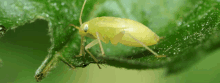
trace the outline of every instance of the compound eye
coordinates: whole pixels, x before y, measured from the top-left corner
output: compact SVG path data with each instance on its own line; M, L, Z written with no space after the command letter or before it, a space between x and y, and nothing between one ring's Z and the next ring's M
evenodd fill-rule
M84 30L84 32L87 32L89 27L88 28L88 24L86 24Z

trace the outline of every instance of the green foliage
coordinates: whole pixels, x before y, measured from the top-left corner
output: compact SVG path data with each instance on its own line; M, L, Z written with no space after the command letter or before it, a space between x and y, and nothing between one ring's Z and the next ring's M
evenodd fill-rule
M99 0L88 0L85 6L84 12L81 20L84 22L96 17L105 16L111 16L131 19L142 23L147 26L159 35L165 37L165 38L161 40L159 44L150 47L159 54L167 55L169 57L163 58L157 58L143 48L125 46L121 44L114 46L109 43L103 45L106 57L99 57L100 51L98 44L89 50L100 60L101 63L117 67L131 69L148 69L166 67L168 68L168 75L178 72L190 66L194 63L218 48L219 48L220 42L219 35L220 19L220 5L218 1L212 0L181 0L183 1L169 0L165 1L156 0L152 2L144 0L105 0L107 1ZM12 30L28 22L32 22L39 18L48 21L49 33L51 40L51 45L47 57L38 70L37 73L48 73L41 70L47 69L50 70L54 66L57 61L61 60L70 66L71 65L78 67L82 67L95 62L87 53L85 57L74 57L79 54L80 40L80 36L75 28L68 25L71 24L79 26L78 20L83 1L84 0L64 0L60 1L32 0L19 0L19 2L15 0L10 0L6 1L0 1L0 20L0 25L6 26L6 30ZM86 38L86 45L93 40L89 38Z

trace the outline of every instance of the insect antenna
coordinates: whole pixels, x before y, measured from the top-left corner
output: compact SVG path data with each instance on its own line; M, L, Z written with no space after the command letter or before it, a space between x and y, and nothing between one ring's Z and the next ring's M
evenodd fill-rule
M78 29L78 30L82 30L77 26L76 26L73 24L69 24L69 26L72 26Z
M81 26L82 24L82 19L81 19L84 7L87 0L85 0L82 7L79 20L80 24Z

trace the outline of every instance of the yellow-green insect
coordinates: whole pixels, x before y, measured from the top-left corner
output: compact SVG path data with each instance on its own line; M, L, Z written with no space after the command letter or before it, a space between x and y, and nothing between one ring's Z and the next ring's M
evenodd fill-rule
M157 44L160 39L159 36L149 29L149 28L142 24L136 21L124 18L110 17L98 17L90 20L84 23L83 24L81 18L84 7L87 0L85 0L81 10L79 21L80 23L80 27L79 27L72 24L69 25L73 26L79 30L79 34L81 35L81 47L80 52L78 56L80 56L84 55L84 38L85 36L88 37L95 39L92 42L85 46L85 49L98 64L98 60L90 53L88 49L92 47L97 44L99 43L102 54L102 56L106 56L105 55L102 45L102 42L107 43L110 41L113 45L117 45L118 42L127 46L142 47L144 47L152 53L157 57L165 57L165 55L159 55L147 46Z

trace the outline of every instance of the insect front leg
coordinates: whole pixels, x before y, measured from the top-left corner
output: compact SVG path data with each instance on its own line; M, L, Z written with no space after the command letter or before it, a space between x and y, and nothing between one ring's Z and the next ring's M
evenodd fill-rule
M80 56L85 55L84 50L84 37L82 35L81 37L80 50L80 51L79 55L74 56L77 57L82 57Z
M97 64L100 69L101 69L101 68L98 63L98 61L88 49L99 43L100 42L96 39L94 40L87 45L86 44L85 49L87 52L94 60Z
M129 33L125 33L125 31L121 31L125 34L127 34L132 38L139 43L148 50L156 56L154 57L166 57L166 55L159 55L147 46L142 42L141 41L137 39Z

